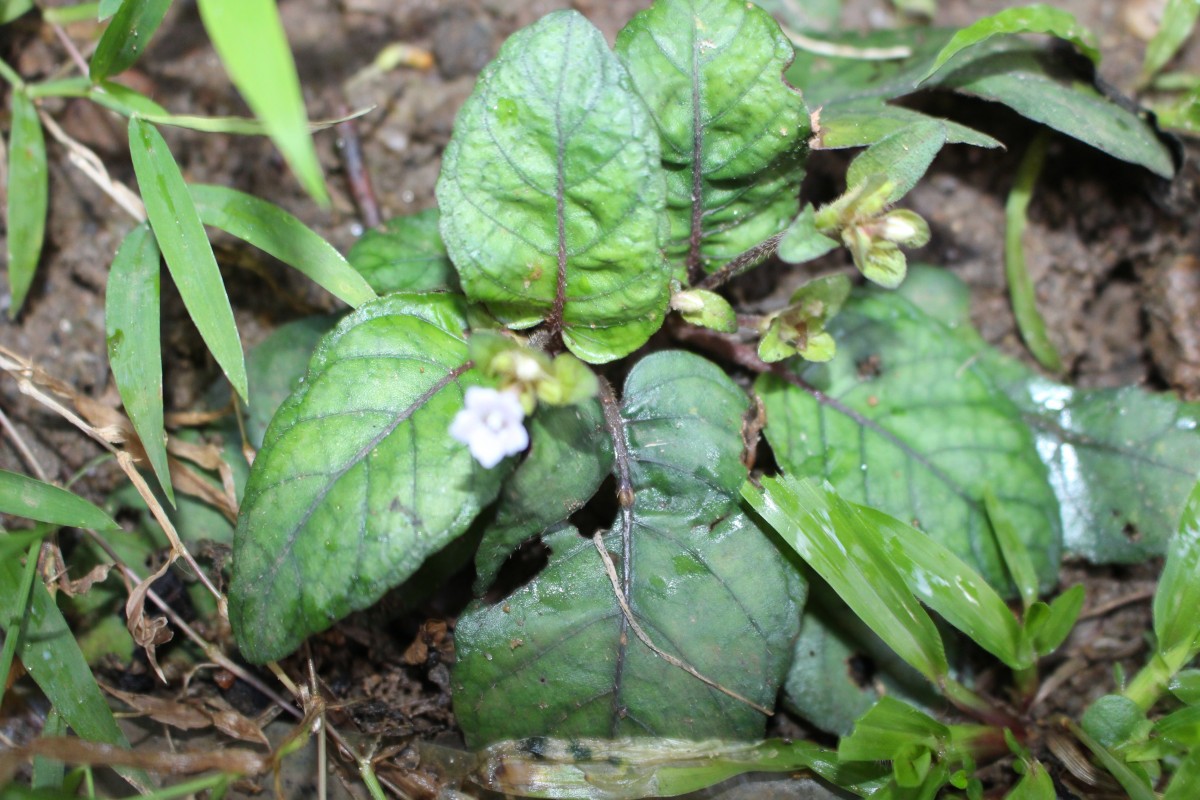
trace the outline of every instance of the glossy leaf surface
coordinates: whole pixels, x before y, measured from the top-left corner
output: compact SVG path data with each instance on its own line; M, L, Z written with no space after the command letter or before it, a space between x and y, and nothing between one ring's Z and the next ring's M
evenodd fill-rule
M144 223L135 228L125 237L112 263L106 288L105 329L109 363L126 412L145 450L151 466L168 499L174 505L165 441L163 402L162 356L160 338L160 251L148 224Z
M498 500L495 517L485 532L476 556L476 591L481 592L488 587L505 559L525 540L566 519L589 500L613 466L612 442L605 427L599 401L593 400L579 404L559 407L542 406L529 422L531 444L528 454L506 482Z
M245 418L246 435L253 448L261 448L267 428L277 409L299 386L305 375L309 362L319 343L338 321L338 315L322 315L308 317L281 325L247 353L247 375L252 400Z
M1200 482L1191 493L1185 506L1177 531L1168 544L1166 561L1155 596L1153 607L1154 626L1158 651L1171 661L1176 669L1185 665L1200 648L1200 551Z
M668 297L668 270L660 250L666 190L660 165L658 135L626 72L593 25L575 11L555 12L508 38L496 59L481 73L475 91L459 112L437 186L442 235L468 298L485 304L498 319L516 329L560 317L564 341L575 354L590 362L606 362L635 350L661 325Z
M207 185L196 185L188 187L204 224L218 228L255 246L293 267L353 308L376 298L376 294L365 280L332 245L290 213L271 203L227 187Z
M32 284L44 242L48 197L48 174L44 137L35 105L23 91L15 90L11 93L11 132L8 144L7 221L7 266L9 288L11 293L10 318L17 315Z
M662 158L667 177L670 230L667 253L675 270L687 269L692 276L715 269L783 229L794 215L809 130L808 113L800 94L784 83L781 75L793 59L793 47L767 12L742 0L658 0L650 8L635 15L617 37L616 51L650 110L662 141Z
M172 0L125 0L112 18L100 39L89 65L90 78L96 83L126 70L137 61L162 21Z
M229 300L206 233L183 177L162 135L149 123L133 116L129 123L130 148L135 172L150 224L160 249L189 314L209 349L238 394L245 400L247 396L247 386L242 348Z
M983 575L995 587L1007 592L1010 582L984 507L984 492L990 486L1033 558L1040 584L1047 588L1056 581L1060 548L1059 510L1033 437L1015 405L1000 392L972 358L975 352L962 338L894 294L873 293L856 296L829 325L840 349L832 363L805 367L797 377L810 388L802 388L775 376L763 376L755 386L768 411L767 437L783 469L794 475L816 475L828 479L846 500L873 506L928 533Z
M347 255L349 262L379 294L401 291L423 291L458 288L458 279L453 264L449 259L439 231L439 214L437 209L428 209L415 214L395 217L387 221L382 229L368 230L353 245Z
M462 307L451 295L396 295L368 304L343 320L324 340L313 357L303 383L276 413L255 461L241 507L235 542L229 616L243 656L256 663L285 656L310 634L369 604L413 573L426 558L457 537L496 494L505 468L485 470L447 433L453 416L462 408L465 389L479 380L468 366Z
M634 500L602 540L618 570L618 583L634 617L653 643L717 683L756 702L772 705L789 658L803 595L798 576L757 526L738 509L737 491L745 477L740 429L749 399L719 368L695 355L667 351L646 357L629 373L620 412L617 474L627 467ZM594 542L567 528L545 538L552 554L547 570L493 607L476 603L460 618L456 632L458 660L454 673L456 713L472 746L523 736L656 736L753 739L761 735L765 719L759 712L707 685L650 650L628 625Z

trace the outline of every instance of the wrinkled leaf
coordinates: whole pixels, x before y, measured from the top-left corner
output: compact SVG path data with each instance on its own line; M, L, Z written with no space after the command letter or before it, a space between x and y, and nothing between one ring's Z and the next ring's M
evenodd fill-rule
M21 474L0 469L0 512L56 525L103 530L114 530L120 528L110 517L93 504L69 491Z
M1032 556L1041 585L1046 589L1056 582L1060 547L1059 512L1031 433L1015 405L997 389L975 361L975 347L895 294L878 292L854 297L829 326L840 350L833 362L805 366L797 376L810 388L800 388L777 376L762 376L755 387L768 409L767 437L782 468L795 475L816 475L828 479L846 500L872 506L928 533L983 575L991 585L1006 591L1011 585L982 501L989 484Z
M482 470L464 446L447 435L452 417L462 408L465 389L479 380L468 365L462 305L450 295L394 295L367 305L344 319L320 344L302 384L276 413L255 461L242 504L235 540L229 614L242 654L255 664L284 656L313 634L354 610L368 606L415 571L426 558L457 537L496 494L504 469Z
M334 247L292 215L276 205L244 193L221 186L196 185L188 187L203 222L244 240L293 267L353 308L376 298L375 292L363 278Z
M100 39L89 65L89 74L92 81L99 82L126 70L137 61L162 21L170 5L171 0L125 0L112 18Z
M667 173L667 205L671 228L666 252L677 273L687 271L692 278L715 269L783 229L795 213L809 123L803 98L781 80L793 57L793 47L768 14L744 0L657 0L650 8L635 15L617 37L616 51L650 110L661 136L663 165Z
M933 622L905 584L902 576L886 557L867 520L862 519L862 507L847 502L811 479L798 480L785 473L781 479L763 477L761 490L746 482L741 494L760 517L826 581L857 616L910 665L935 684L949 673L941 636Z
M366 280L377 293L384 294L399 291L425 291L441 289L458 290L458 279L438 230L439 212L434 208L409 215L395 217L387 221L382 229L368 230L353 245L347 255L348 261Z
M643 104L630 87L627 74L594 26L575 11L555 12L510 37L480 77L474 92L460 110L437 185L443 239L467 295L512 328L525 328L549 319L552 328L560 323L565 343L577 355L590 362L605 362L632 352L660 327L668 298L668 271L659 242L666 191L659 160L658 136Z
M11 297L9 316L15 318L22 306L33 280L44 242L48 197L48 176L44 137L34 104L23 91L15 90L11 92L11 131L8 146L9 152L6 219L7 223L7 256L8 278Z
M931 119L915 122L885 137L865 150L852 161L848 169L846 181L848 188L860 185L873 175L884 175L892 183L892 190L887 196L887 203L896 202L911 190L926 172L933 160L946 142L946 128L940 121Z
M490 585L504 561L521 542L565 520L589 500L612 467L612 443L604 424L599 401L557 407L542 407L529 423L531 445L528 455L506 482L501 492L494 520L486 529L476 556L476 592L480 593Z
M1147 47L1142 68L1142 80L1146 81L1160 71L1172 58L1194 30L1200 13L1200 3L1195 0L1167 0L1158 28Z
M198 0L197 4L204 27L233 82L257 117L264 123L269 134L306 191L320 203L328 204L328 197L310 133L307 116L295 65L279 15L275 0Z
M244 359L235 321L216 260L188 189L162 135L150 124L134 116L129 123L129 140L134 169L152 230L186 308L206 344L237 393L246 401L247 393Z
M336 323L339 317L335 315L320 315L297 320L281 326L248 352L247 361L248 383L252 400L245 421L247 438L253 447L261 448L266 430L277 409L298 386L303 379L310 359L320 341Z
M1153 619L1158 651L1175 669L1184 666L1200 649L1200 543L1200 483L1196 483L1187 501L1177 531L1168 543L1166 560L1153 603Z
M988 135L952 121L934 118L908 108L886 104L878 100L871 99L857 102L837 103L821 111L817 147L821 149L837 149L869 146L916 124L933 121L940 122L944 127L946 144L960 143L987 148L1003 147L999 141Z
M640 361L629 374L620 411L616 472L628 467L634 499L602 541L616 564L622 594L651 642L721 685L757 703L772 704L785 671L804 595L797 575L762 532L738 509L737 492L746 475L740 429L749 399L718 367L686 352L659 352ZM475 603L459 620L456 634L457 662L453 676L456 713L472 747L523 736L651 736L753 739L763 734L764 718L759 712L710 686L652 652L627 624L594 542L567 527L544 539L552 554L547 570L493 607ZM627 444L628 461L619 454Z
M175 504L168 463L163 422L163 400L162 357L160 341L160 250L148 225L144 223L134 228L124 239L112 263L106 288L105 325L107 350L111 369L126 412L146 452L152 468L170 503Z
M1099 64L1100 55L1094 34L1081 25L1070 12L1041 4L1031 4L1023 7L1005 9L993 15L984 18L957 32L938 54L923 80L935 74L956 55L997 35L1006 34L1035 33L1049 34L1071 42L1092 61Z

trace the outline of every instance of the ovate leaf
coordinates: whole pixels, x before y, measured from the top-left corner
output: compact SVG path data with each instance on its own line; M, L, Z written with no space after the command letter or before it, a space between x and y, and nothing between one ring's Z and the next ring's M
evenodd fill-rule
M235 321L214 255L189 191L164 139L154 126L136 117L131 117L128 129L133 166L151 227L186 308L206 344L237 393L245 400L247 393L244 359Z
M782 74L793 59L793 47L767 12L743 0L657 0L650 8L635 15L617 37L616 51L650 109L661 138L663 165L667 173L670 236L666 252L677 272L686 269L692 277L711 271L783 229L794 214L809 129L808 113L800 94L782 81Z
M295 65L279 15L275 0L200 0L197 4L205 29L231 78L256 116L264 123L270 136L308 193L322 203L328 203L327 194L309 130L308 121Z
M503 562L520 543L566 519L589 500L612 467L612 441L605 427L599 401L594 400L566 406L542 406L529 423L530 452L506 482L499 499L494 520L486 529L476 556L476 591L481 592L489 586Z
M443 239L468 297L485 304L498 319L516 329L546 321L562 331L566 346L586 361L605 362L632 352L660 327L668 298L668 272L659 243L665 197L657 134L642 102L630 88L627 74L594 26L575 11L555 12L510 37L496 58L481 74L475 91L459 112L437 187Z
M136 62L163 20L171 0L125 0L112 18L100 39L89 65L90 78L97 83L126 70Z
M353 245L347 255L350 264L362 275L375 291L381 294L400 291L423 291L458 288L458 280L453 264L449 259L439 231L439 212L435 207L410 215L394 217L386 222L382 229L368 230Z
M93 504L69 491L27 476L5 470L0 470L0 512L56 525L105 530L119 529L118 525L106 514Z
M1074 43L1093 63L1100 63L1100 54L1094 34L1080 24L1073 15L1066 11L1041 4L1032 4L1027 6L1007 9L978 21L956 33L939 53L924 78L928 78L935 73L958 53L975 46L994 36L1004 34L1035 33L1049 34Z
M106 288L105 325L109 361L122 402L159 482L171 503L175 502L170 478L163 423L162 362L160 339L160 251L148 225L144 223L135 228L125 237L112 263Z
M1060 546L1059 510L1031 434L1017 408L975 364L974 349L959 336L894 294L874 293L855 297L829 325L839 349L833 362L805 366L790 382L779 376L763 376L756 387L768 410L767 437L781 466L791 474L824 476L847 500L872 506L928 533L984 576L991 585L1006 591L1011 585L984 506L984 494L989 485L1032 556L1040 584L1046 589L1056 582Z
M244 240L295 268L347 304L355 308L376 298L376 294L364 279L333 246L291 214L271 203L227 187L207 185L197 185L188 187L203 222Z
M6 219L7 223L8 277L11 295L10 318L16 318L32 283L44 242L48 197L48 174L44 138L36 108L31 100L23 91L13 90L11 94L11 132L8 144L9 152Z
M915 122L881 139L855 158L849 166L846 179L848 188L864 183L871 175L885 175L893 187L887 198L888 204L897 201L911 190L925 173L936 156L946 142L946 129L942 121L931 119Z
M413 573L424 560L459 535L496 493L505 469L483 470L448 432L452 417L462 408L465 389L479 380L468 361L462 305L450 295L396 295L368 304L343 320L321 343L300 386L276 413L252 468L235 537L229 616L243 656L256 663L285 656L310 634L369 604Z
M738 509L737 492L746 475L740 429L749 399L720 369L695 355L663 351L643 359L629 374L621 407L615 470L631 482L633 500L602 540L616 568L621 595L650 642L709 679L755 703L772 705L789 658L803 595L798 576L759 528ZM494 607L476 603L460 618L456 632L457 662L454 673L456 713L471 746L526 736L645 736L753 739L763 735L764 715L672 664L646 646L628 623L594 542L567 528L545 538L552 552L548 569Z

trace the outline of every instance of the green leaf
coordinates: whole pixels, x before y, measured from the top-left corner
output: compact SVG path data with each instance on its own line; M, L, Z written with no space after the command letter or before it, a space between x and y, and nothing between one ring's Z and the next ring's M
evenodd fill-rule
M66 490L21 474L0 469L0 512L56 525L101 530L116 530L120 527L106 514L93 504Z
M848 188L864 183L871 175L883 175L892 183L892 190L887 196L886 203L895 203L911 190L925 173L936 156L946 142L946 128L940 121L932 119L913 123L881 139L855 158L849 166L846 180Z
M102 35L89 64L89 75L93 82L100 82L129 68L136 62L160 25L170 5L171 0L125 0L116 12Z
M0 25L5 24L12 21L26 13L33 8L33 0L0 0Z
M1066 11L1041 4L1032 4L1024 7L1010 8L984 18L957 32L940 52L922 79L925 80L937 72L957 54L997 35L1004 34L1037 33L1052 35L1075 44L1092 62L1099 64L1100 55L1095 36L1078 22L1074 16Z
M1200 746L1194 746L1183 760L1178 765L1162 796L1162 800L1186 800L1200 796Z
M101 21L112 17L119 9L125 0L99 0L98 19Z
M1026 616L1026 628L1036 653L1043 657L1055 651L1069 635L1079 616L1086 598L1086 592L1082 584L1077 584L1058 596L1049 604L1039 602L1031 605Z
M18 636L17 652L27 671L77 735L87 740L128 748L128 742L118 726L77 644L73 633L42 582L34 579L28 596L21 596L22 567L18 559L0 559L0 625L8 636ZM141 771L121 768L119 772L141 791L148 792L152 782Z
M918 123L940 122L945 130L946 144L962 143L985 148L999 148L1003 145L991 136L952 121L928 116L920 112L900 106L886 104L876 98L854 102L838 103L822 109L815 147L819 149L836 149L871 146Z
M327 335L312 358L306 379L277 412L253 465L235 535L229 615L242 655L254 663L280 658L295 649L305 637L370 604L414 572L425 560L459 535L498 491L504 469L483 470L448 432L453 415L462 408L464 390L479 379L468 363L462 303L451 295L394 295L361 307Z
M261 448L269 422L281 404L296 390L303 379L310 359L320 341L338 321L338 315L321 315L300 319L281 326L248 352L247 361L248 385L252 399L245 421L247 439L254 448Z
M1022 240L1027 220L1026 213L1044 162L1048 138L1044 131L1034 138L1022 160L1006 203L1005 265L1011 300L1018 329L1029 350L1043 367L1055 373L1063 372L1063 364L1057 350L1047 335L1044 321L1037 308L1036 293L1026 266Z
M494 520L486 529L477 553L475 591L480 594L489 587L504 561L523 541L565 520L590 499L613 466L612 442L605 427L599 401L557 407L542 407L530 421L529 428L531 445L528 455L506 482L501 492Z
M1155 721L1153 733L1158 737L1184 749L1189 749L1200 745L1200 707L1191 706L1175 710Z
M384 294L399 291L424 291L440 289L458 290L458 279L453 264L448 257L438 229L439 213L435 207L410 215L395 217L387 221L382 229L368 230L354 244L347 255L348 261L366 280L377 293Z
M205 342L237 393L246 401L247 387L243 355L235 321L216 261L189 191L163 137L152 125L134 116L129 123L129 140L134 169L152 230L187 310Z
M833 358L836 351L836 342L825 330L827 324L840 310L851 292L850 280L843 274L833 274L814 279L799 287L789 299L789 306L774 316L761 339L758 350L759 357L769 364L796 355L813 362L826 362Z
M1197 483L1186 502L1177 532L1168 543L1166 562L1155 594L1153 605L1154 630L1157 640L1157 651L1176 669L1183 667L1200 649L1200 582L1197 578L1200 573L1200 483Z
M9 318L15 318L22 306L33 280L43 247L48 203L48 175L44 137L35 105L23 91L13 90L11 94L11 132L8 144L9 153L7 193L7 234L8 278L11 296Z
M748 483L742 488L742 495L750 505L834 590L861 619L902 658L934 684L947 675L948 666L941 638L932 620L913 595L870 531L871 522L862 518L863 508L846 502L827 487L823 487L810 480L798 480L786 474L780 479L763 477L761 490Z
M1041 763L1037 761L1032 761L1027 764L1025 773L1015 787L1012 788L1006 796L1006 800L1057 800L1058 795L1052 778Z
M1003 506L999 501L991 487L987 486L984 491L985 509L1006 568L1021 597L1024 606L1027 610L1037 601L1039 594L1039 582L1037 572L1030 554L1011 519L1007 517Z
M1187 669L1179 672L1170 680L1169 689L1178 700L1190 706L1200 706L1200 669Z
M671 228L666 252L678 275L685 271L692 278L711 271L782 230L794 215L810 126L803 98L781 79L793 56L793 47L767 12L743 0L657 0L650 8L635 15L618 35L615 49L656 122L662 144L662 161L667 174L667 205Z
M334 247L288 212L271 203L226 187L207 185L188 186L203 224L218 228L255 246L293 267L353 308L377 298L376 294L366 281Z
M714 292L701 289L690 289L672 295L671 307L679 312L681 317L691 324L726 333L733 333L737 331L738 325L736 312L727 300Z
M621 409L612 408L618 486L628 477L633 499L602 541L620 574L621 595L649 640L711 680L757 703L772 705L788 662L804 593L797 574L758 527L738 509L737 490L746 475L740 429L749 398L719 368L695 355L660 351L640 361L628 375ZM657 736L692 739L720 738L753 739L763 735L764 717L753 708L719 691L653 652L628 624L595 544L566 528L544 538L552 553L548 568L496 606L473 604L459 620L455 637L458 659L453 675L456 713L471 747L520 736Z
M1108 748L1116 748L1122 745L1145 737L1150 725L1143 710L1131 700L1121 695L1110 694L1100 697L1088 706L1081 719L1081 727L1101 745Z
M1118 782L1132 800L1158 800L1157 796L1147 783L1144 772L1134 770L1128 763L1117 756L1108 748L1096 740L1087 732L1071 722L1067 722L1068 728L1081 743L1090 750L1097 760Z
M170 118L169 113L153 100L138 92L121 84L110 81L104 81L90 87L86 96L105 107L127 116L138 114L148 118Z
M106 291L105 322L106 342L110 366L125 409L146 453L152 468L170 503L175 504L166 450L163 420L163 399L162 358L160 340L160 251L148 224L142 223L133 229L122 242L111 265Z
M851 734L841 739L838 748L838 758L851 761L891 760L901 749L915 745L932 750L941 749L941 745L950 739L950 729L927 714L895 698L884 696L857 722Z
M475 91L460 110L437 186L443 239L469 299L486 304L493 315L512 328L526 328L548 319L551 329L561 328L565 343L575 354L592 363L606 362L632 352L660 327L668 298L669 271L659 248L666 191L659 159L658 137L644 105L629 86L630 80L596 28L575 11L555 12L508 38L496 59L481 73Z
M822 234L816 226L814 209L811 204L806 204L800 213L785 232L779 244L778 253L779 258L789 263L797 264L816 259L840 246L838 241Z
M930 84L1003 103L1024 116L1092 146L1116 158L1139 165L1165 178L1174 176L1175 167L1169 150L1151 126L1139 116L1104 96L1091 85L1080 80L1068 67L1034 46L1018 41L1002 39L979 47L980 53L969 63L938 75Z
M791 474L824 476L846 500L871 505L928 533L983 575L991 585L1006 591L1010 581L984 506L984 491L990 486L1034 560L1040 584L1047 589L1057 581L1060 546L1059 511L1032 436L1015 405L998 390L976 362L975 350L959 331L948 329L891 292L855 296L829 326L840 352L831 363L802 367L794 385L780 376L762 376L755 387L768 411L767 437L781 466Z
M311 137L296 68L274 0L198 0L197 4L203 24L228 73L253 112L265 125L269 134L307 192L321 204L328 204L328 197Z
M1200 13L1200 3L1195 0L1167 0L1158 28L1147 47L1142 68L1142 82L1147 81L1156 74L1169 62L1193 31Z

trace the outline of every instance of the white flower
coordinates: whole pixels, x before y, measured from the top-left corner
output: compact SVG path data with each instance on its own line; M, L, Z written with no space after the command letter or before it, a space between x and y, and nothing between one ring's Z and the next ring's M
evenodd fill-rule
M449 429L451 437L468 446L471 454L482 467L490 469L506 457L522 452L529 444L528 434L523 424L524 412L516 391L500 391L490 388L471 386L465 392L465 408L458 412Z

